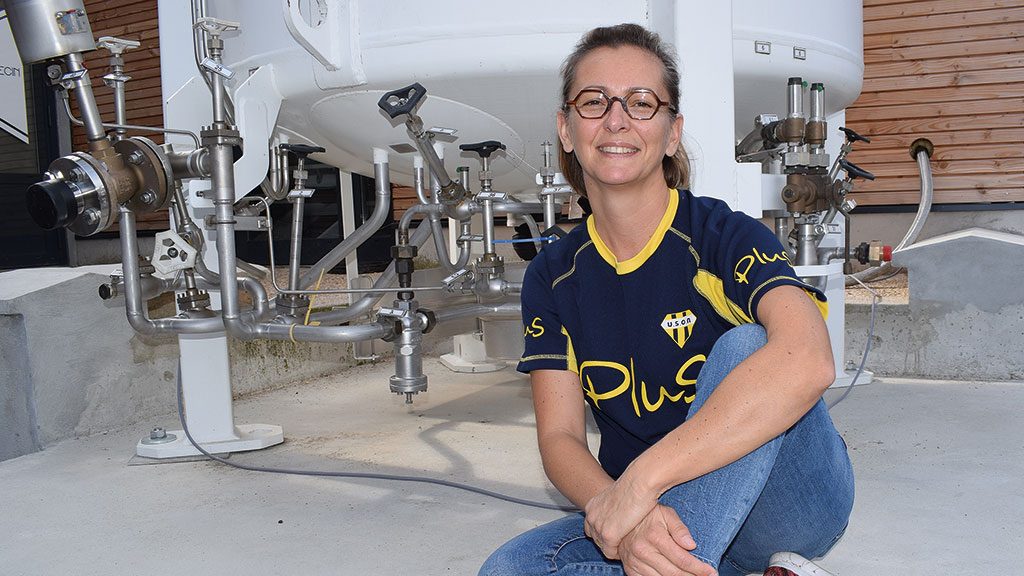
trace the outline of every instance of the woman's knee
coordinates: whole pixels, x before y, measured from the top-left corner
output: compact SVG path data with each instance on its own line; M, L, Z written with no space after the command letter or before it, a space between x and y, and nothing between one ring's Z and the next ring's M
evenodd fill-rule
M522 558L520 554L513 550L508 550L509 546L506 544L491 554L483 564L479 571L478 576L517 576L524 573L522 569Z
M727 331L718 339L712 349L710 356L726 354L744 359L762 347L767 343L767 335L765 330L760 324L742 324Z
M700 407L704 401L724 378L730 372L744 360L767 343L767 336L763 327L757 324L745 324L733 328L722 335L713 346L698 376L697 383L697 399L691 407L691 412Z

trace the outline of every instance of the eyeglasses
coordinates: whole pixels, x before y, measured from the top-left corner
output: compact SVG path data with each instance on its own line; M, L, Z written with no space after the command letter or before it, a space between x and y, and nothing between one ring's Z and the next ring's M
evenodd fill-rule
M665 105L671 112L676 113L676 109L669 103L660 100L652 90L641 88L632 90L624 97L610 97L601 90L597 89L585 89L579 92L575 98L565 103L563 109L567 111L570 106L575 108L580 117L587 119L596 119L603 118L610 110L613 103L617 101L621 104L624 110L629 117L636 120L650 120Z

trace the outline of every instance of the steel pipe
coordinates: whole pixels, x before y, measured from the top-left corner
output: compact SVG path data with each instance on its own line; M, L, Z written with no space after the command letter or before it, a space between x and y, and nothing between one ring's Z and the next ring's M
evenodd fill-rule
M311 314L310 321L318 321L322 324L338 324L348 322L368 314L374 305L385 295L396 290L389 285L394 282L397 276L393 262L378 278L374 283L373 288L380 291L367 295L345 308ZM422 224L410 236L410 244L420 248L430 235L430 227Z
M374 209L369 219L361 225L306 272L300 279L299 286L304 289L313 284L320 276L321 272L325 272L333 268L344 259L361 244L372 236L383 224L390 209L390 178L386 151L374 148L375 203Z
M82 113L82 119L89 141L95 141L105 139L106 135L104 131L102 121L87 72L83 65L82 55L78 53L71 53L66 56L66 62L69 72L82 72L83 74L74 80L74 84L79 106Z
M121 206L119 224L122 255L126 315L129 323L135 331L147 335L170 334L198 334L222 332L225 328L220 317L215 316L200 318L184 318L180 317L153 319L148 317L141 286L135 215L131 210Z

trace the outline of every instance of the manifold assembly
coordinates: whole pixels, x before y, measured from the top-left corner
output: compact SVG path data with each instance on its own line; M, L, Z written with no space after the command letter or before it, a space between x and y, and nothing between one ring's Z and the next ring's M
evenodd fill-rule
M522 221L530 232L522 245L538 250L561 233L554 220L572 193L552 165L551 144L545 143L529 202L494 187L491 161L507 146L493 139L460 145L462 152L479 157L479 187L475 192L462 168L453 179L437 146L446 130L427 126L419 111L428 94L419 82L385 93L361 121L403 123L415 154L412 178L418 201L399 221L392 263L369 288L314 289L318 279L368 240L385 223L391 200L389 153L384 146L372 148L375 203L369 218L305 272L299 268L303 234L303 207L309 196L307 161L324 151L323 144L293 136L291 143L274 136L266 141L241 135L238 109L226 85L239 73L224 62L224 49L240 24L207 16L202 0L192 1L194 61L213 107L210 123L197 131L129 125L125 118L125 85L129 81L122 54L138 44L117 38L101 38L97 46L110 51L110 73L103 78L115 95L115 123L102 122L81 53L97 47L81 0L8 0L6 5L20 54L27 63L54 61L47 72L73 122L84 125L89 149L59 158L27 193L31 215L45 229L64 227L85 237L119 223L123 271L99 288L102 298L124 297L128 322L140 334L178 334L183 360L184 400L191 430L200 442L223 452L259 448L282 441L280 426L233 424L229 381L224 377L218 388L196 383L200 356L226 356L226 344L214 352L206 343L232 338L343 343L383 340L392 344L396 363L389 390L410 400L428 386L422 367L422 337L437 325L467 318L519 319L519 284L496 249L494 217L505 214ZM867 140L847 130L848 142L832 167L825 151L823 86L811 86L809 119L803 114L804 82L790 80L788 117L759 116L754 131L735 148L737 162L762 162L765 174L786 175L780 196L787 209L776 214L776 230L793 265L809 268L837 259L882 260L881 246L822 247L840 213L846 218L854 205L847 197L854 176L871 177L844 159L854 141ZM266 231L271 272L276 270L270 204L283 199L293 203L287 277L282 285L271 275L276 294L272 298L264 287L265 271L238 259L235 242L236 229ZM266 147L270 165L254 194L238 195L237 151ZM153 255L140 255L136 217L166 208L171 211L170 229L157 234ZM416 286L415 259L431 237L445 275L440 281ZM137 453L158 458L195 453L187 446L171 449L173 433L143 439ZM175 292L178 314L168 318L149 318L146 302L166 292ZM317 49L313 28L296 35L294 14L288 27L302 46L330 71L336 61ZM340 293L359 296L349 306L326 310L311 310L311 296ZM164 144L129 134L140 130L186 136L192 145ZM182 183L210 182L195 194L213 206L197 210ZM449 234L457 238L450 250L442 229L442 219L449 219ZM82 119L72 117L68 98L74 92ZM424 295L441 295L440 305L423 306ZM394 291L397 298L381 307L380 299ZM821 283L824 277L807 276L807 282ZM260 77L261 70L250 69L250 79Z

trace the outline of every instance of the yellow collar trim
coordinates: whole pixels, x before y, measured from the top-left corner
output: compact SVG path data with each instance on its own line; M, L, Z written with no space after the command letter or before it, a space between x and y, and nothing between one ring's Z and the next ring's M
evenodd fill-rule
M669 189L669 203L656 229L641 251L633 257L621 262L617 260L614 254L599 236L592 215L587 218L587 230L598 252L605 261L615 269L617 274L622 275L630 273L638 269L656 251L672 223L676 214L679 202L677 189Z

